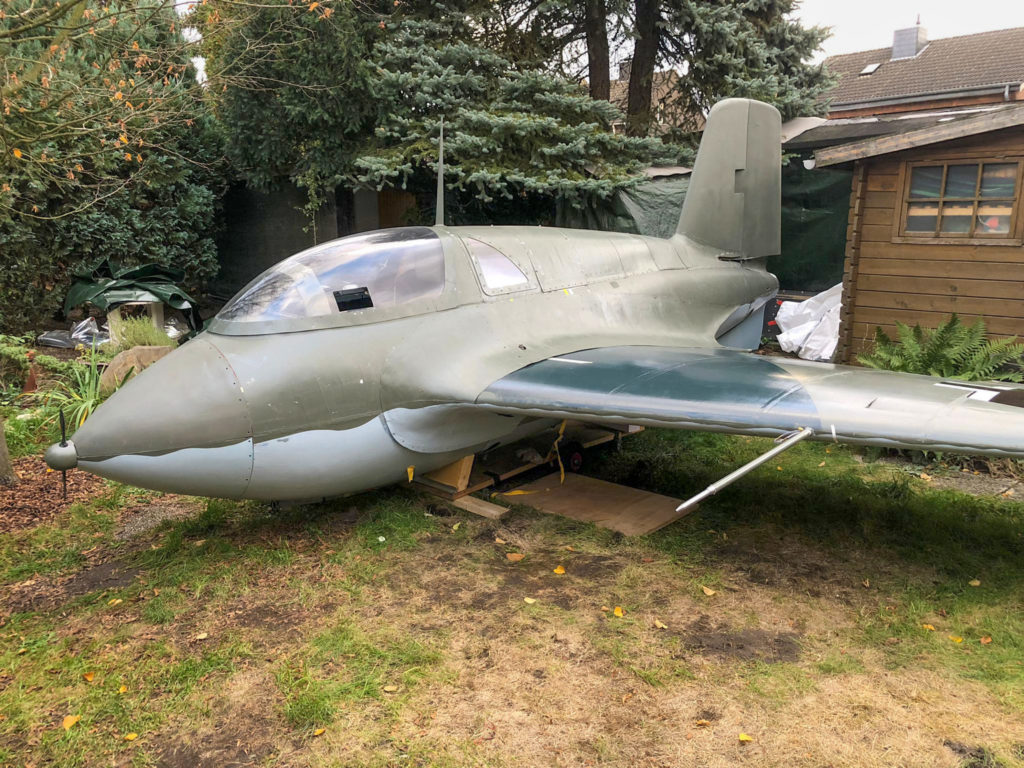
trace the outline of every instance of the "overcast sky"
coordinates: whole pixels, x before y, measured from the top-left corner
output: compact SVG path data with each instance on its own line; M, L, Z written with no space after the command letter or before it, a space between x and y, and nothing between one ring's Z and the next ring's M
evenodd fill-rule
M824 56L891 46L893 30L914 25L919 14L930 39L936 39L993 30L1024 26L1024 0L802 0L797 16L806 24L832 27L832 37L824 43Z

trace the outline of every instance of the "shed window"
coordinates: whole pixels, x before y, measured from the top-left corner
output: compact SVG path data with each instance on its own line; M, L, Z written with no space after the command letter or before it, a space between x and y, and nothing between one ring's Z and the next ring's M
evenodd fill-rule
M909 166L899 235L910 238L961 239L977 239L983 241L997 241L1018 238L1017 229L1021 181L1020 161L992 160L968 162L951 162L939 164L916 164Z

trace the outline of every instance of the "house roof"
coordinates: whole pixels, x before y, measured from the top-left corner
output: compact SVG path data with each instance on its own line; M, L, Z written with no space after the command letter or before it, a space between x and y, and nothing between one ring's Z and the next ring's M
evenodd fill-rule
M825 147L814 152L816 166L828 166L909 149L1024 125L1024 106L1015 105L996 110L986 111L893 134L879 136L837 146Z
M886 101L897 102L919 96L955 93L1024 83L1024 27L932 40L913 58L891 60L891 47L829 57L825 62L826 67L840 77L837 85L827 96L833 110ZM872 74L860 75L871 63L880 65Z

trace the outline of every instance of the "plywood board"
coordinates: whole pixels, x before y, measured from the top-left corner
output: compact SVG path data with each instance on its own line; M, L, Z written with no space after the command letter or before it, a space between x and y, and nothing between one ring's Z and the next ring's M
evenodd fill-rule
M680 500L577 474L566 473L564 483L559 483L559 473L553 473L502 496L504 499L535 508L541 511L595 524L628 535L643 535L657 530L687 514L675 512Z
M452 505L458 508L489 519L495 520L499 519L508 512L508 508L471 496L464 496L450 502Z

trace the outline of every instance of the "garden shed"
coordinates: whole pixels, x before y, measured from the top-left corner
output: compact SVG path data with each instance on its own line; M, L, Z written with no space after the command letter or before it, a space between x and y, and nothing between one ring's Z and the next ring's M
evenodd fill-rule
M844 269L844 294L837 362L850 362L871 343L877 326L894 333L897 322L935 327L953 312L968 320L984 318L991 336L1024 335L1024 206L1024 106L1008 105L959 116L933 117L928 126L817 150L814 155L816 167L850 168L853 172Z

